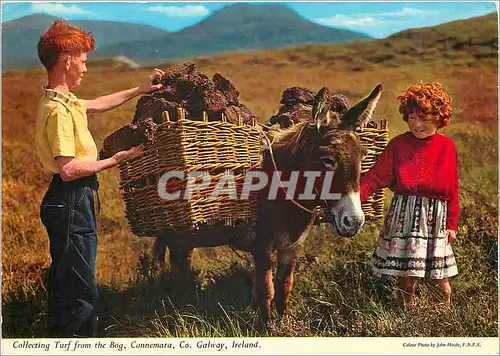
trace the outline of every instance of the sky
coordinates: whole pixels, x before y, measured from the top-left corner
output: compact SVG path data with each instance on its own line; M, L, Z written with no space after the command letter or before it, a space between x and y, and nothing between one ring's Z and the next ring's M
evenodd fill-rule
M395 33L406 29L433 26L448 22L482 15L497 11L497 3L493 1L449 2L366 2L354 1L332 2L293 2L278 2L285 4L295 10L299 15L308 20L326 26L348 29L362 32L376 38L383 38ZM111 2L85 2L81 1L67 2L49 2L45 1L31 2L14 2L2 1L2 21L7 21L37 13L44 13L70 20L101 20L120 21L152 25L173 32L195 24L208 16L214 11L232 3L230 2L210 2L206 1L190 2L186 1L168 2L147 1Z

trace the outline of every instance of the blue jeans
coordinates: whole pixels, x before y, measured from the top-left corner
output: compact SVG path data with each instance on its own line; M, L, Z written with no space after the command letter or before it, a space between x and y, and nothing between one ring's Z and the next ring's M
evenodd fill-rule
M49 270L48 291L48 337L95 337L97 332L97 317L98 295L95 274L95 264L97 248L97 237L95 204L98 200L98 183L95 175L68 182L64 182L59 175L55 175L40 205L40 217L48 233L50 244L51 265Z

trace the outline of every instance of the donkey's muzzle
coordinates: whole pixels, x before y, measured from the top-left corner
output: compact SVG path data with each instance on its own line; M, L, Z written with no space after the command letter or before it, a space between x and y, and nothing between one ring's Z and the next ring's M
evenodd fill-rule
M360 215L348 215L346 214L341 216L340 220L337 225L338 234L344 237L352 237L356 235L360 231L364 224L365 218L364 220L364 215L358 216Z

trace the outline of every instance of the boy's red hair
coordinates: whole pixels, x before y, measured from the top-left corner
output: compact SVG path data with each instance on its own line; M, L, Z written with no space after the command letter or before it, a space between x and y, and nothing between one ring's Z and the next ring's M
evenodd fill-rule
M95 50L95 40L91 33L71 25L65 19L59 19L54 21L51 25L42 35L38 43L37 48L39 59L49 72L57 62L62 53L69 53L90 52Z
M445 127L451 123L451 117L453 110L451 104L451 100L448 94L443 89L442 84L434 82L421 83L411 86L403 93L396 98L400 101L399 112L403 114L404 121L408 121L408 117L412 112L416 111L419 116L433 115L437 116L435 122L439 128Z

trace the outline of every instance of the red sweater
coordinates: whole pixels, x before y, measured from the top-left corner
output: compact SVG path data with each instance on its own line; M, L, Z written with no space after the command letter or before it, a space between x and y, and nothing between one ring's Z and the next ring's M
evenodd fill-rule
M362 202L366 201L375 191L381 188L388 187L395 193L405 195L413 195L440 199L447 202L447 229L456 230L459 216L459 190L457 166L457 153L455 145L451 139L439 133L424 139L419 139L409 132L405 132L391 140L372 168L365 174L361 181L360 193Z

